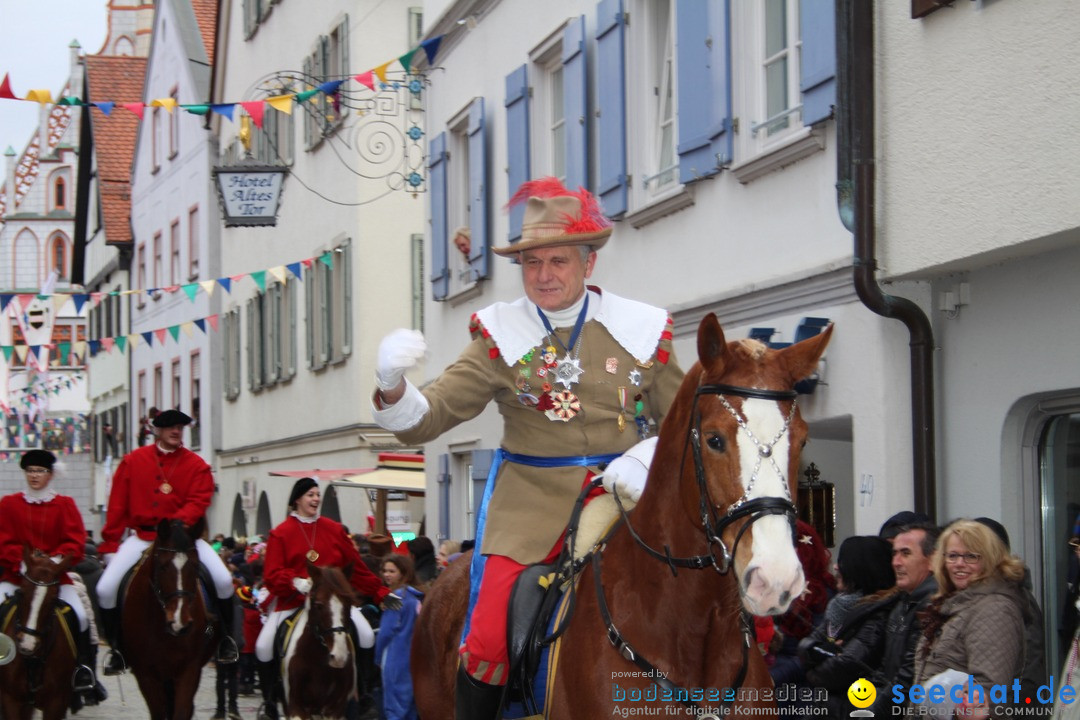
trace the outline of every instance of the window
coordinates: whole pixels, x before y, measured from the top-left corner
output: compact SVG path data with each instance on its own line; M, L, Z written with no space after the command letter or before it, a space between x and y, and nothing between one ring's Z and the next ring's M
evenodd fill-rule
M153 407L164 410L163 399L164 388L163 375L163 368L162 364L156 364L153 369Z
M160 169L161 161L160 155L161 151L161 107L157 106L151 108L151 133L152 155L152 172L155 173Z
M351 240L345 239L329 253L330 264L323 262L321 258L315 261L305 280L307 325L306 330L307 360L309 368L316 370L345 360L351 352L352 332L351 257Z
M267 286L266 292L258 293L248 303L247 311L248 317L248 358L249 386L253 391L289 380L296 374L295 283L274 283Z
M409 7L408 13L407 46L414 47L419 46L423 38L423 7Z
M161 232L153 234L153 262L151 282L155 290L161 287L164 278L163 273L162 257L163 251L163 240ZM152 296L155 301L161 297L161 292L154 292Z
M60 278L68 278L68 264L67 243L62 235L55 235L50 242L50 270L56 270Z
M170 286L179 284L182 279L181 271L180 240L180 223L179 219L175 219L170 226L170 261L169 284Z
M346 79L349 75L349 50L348 15L326 35L319 37L312 52L303 62L303 71L312 85L316 86L327 81ZM334 98L323 93L317 93L309 102L302 104L306 111L305 118L305 146L309 149L314 148L324 136L331 134L341 123L345 112L344 108L336 103Z
M267 7L264 11L265 0L243 0L243 11L244 35L245 39L249 39L254 36L260 23L265 18Z
M294 143L294 115L277 112L270 112L264 115L263 127L254 129L254 153L257 160L266 164L288 166L292 164L295 150Z
M531 153L538 176L554 176L566 182L566 129L564 75L561 38L561 32L554 39L533 53L533 61L536 65L533 109L537 114L532 124L537 130L533 137L534 146ZM516 192L516 188L510 188L510 193Z
M411 238L412 295L412 327L422 332L424 328L424 265L423 254L424 250L422 234L413 234Z
M147 287L147 257L145 243L140 243L137 248L136 254L137 280L138 284L136 298L137 296L137 306L140 308L144 307L146 294L144 291Z
M178 357L171 362L171 403L170 407L177 409L181 407L182 402L181 387L181 362Z
M447 202L448 216L448 228L451 235L458 227L470 227L471 208L469 186L470 159L468 150L469 144L468 127L469 115L467 109L453 120L449 128L448 145L449 156L455 160L448 166ZM450 294L454 295L472 286L469 258L451 244L447 251L449 255L450 283Z
M240 312L239 308L235 308L225 313L222 319L223 351L223 382L225 397L230 400L237 398L240 392L241 375L240 368L241 355Z
M53 188L54 192L53 194L54 206L55 209L62 209L66 208L66 184L63 177L58 177L54 182Z
M199 275L199 238L200 233L199 220L199 210L198 206L194 206L189 210L188 225L188 253L189 257L188 272L188 280L193 281L198 279Z
M188 413L191 417L189 446L193 450L199 450L201 445L200 403L201 397L201 356L199 351L193 351L190 356L190 407Z
M148 399L146 387L146 382L147 378L145 370L139 370L137 377L137 383L136 387L137 391L138 412L140 420L140 425L146 417L148 410Z
M177 106L168 115L169 149L169 159L175 158L179 151L180 138L179 123L179 107ZM174 87L170 93L170 98L174 101L178 101L178 88Z

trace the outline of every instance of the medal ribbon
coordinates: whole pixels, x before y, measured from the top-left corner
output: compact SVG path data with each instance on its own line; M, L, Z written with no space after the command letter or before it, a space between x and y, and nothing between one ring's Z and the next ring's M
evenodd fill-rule
M584 302L570 337L568 345L564 345L557 336L547 317L537 305L537 312L546 329L549 334L565 351L569 355L576 344L583 327L587 314L589 302L588 292L587 291Z

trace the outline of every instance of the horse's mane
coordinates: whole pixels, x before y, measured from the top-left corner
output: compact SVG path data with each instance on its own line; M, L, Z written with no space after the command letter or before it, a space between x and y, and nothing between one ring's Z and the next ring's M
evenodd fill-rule
M338 595L352 596L355 592L344 573L340 568L333 566L321 567L321 577L320 584L326 586L333 592Z

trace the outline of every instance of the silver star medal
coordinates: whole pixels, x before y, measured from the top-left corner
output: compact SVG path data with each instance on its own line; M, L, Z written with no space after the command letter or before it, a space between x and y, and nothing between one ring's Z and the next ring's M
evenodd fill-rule
M567 390L571 389L572 384L579 382L579 378L584 372L580 365L580 361L577 357L573 358L567 353L564 357L558 360L554 373L555 377L555 382L563 384Z
M632 384L636 386L640 386L642 379L642 373L637 369L633 369L628 375L628 379Z

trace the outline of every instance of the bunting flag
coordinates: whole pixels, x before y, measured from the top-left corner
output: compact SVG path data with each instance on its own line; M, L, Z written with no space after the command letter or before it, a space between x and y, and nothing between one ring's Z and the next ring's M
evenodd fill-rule
M429 64L433 64L445 34L429 39L409 51L370 70L344 78L325 81L315 87L293 94L285 94L254 101L206 104L181 104L173 97L151 99L148 106L165 108L167 112L173 113L178 109L197 115L205 115L213 111L233 121L236 105L242 106L257 127L261 128L266 104L280 112L291 113L293 101L301 104L320 92L330 97L336 95L344 83L353 80L372 91L377 91L373 77L377 77L384 84L388 82L387 73L392 65L398 64L406 74L413 74L412 67L414 58L419 51L423 50ZM84 101L76 96L61 97L55 104L96 107L108 118L117 104L138 116L140 120L144 119L145 103L118 103L111 101ZM54 102L48 89L29 90L25 97L20 98L12 90L7 73L0 84L0 99L19 100L49 104Z

